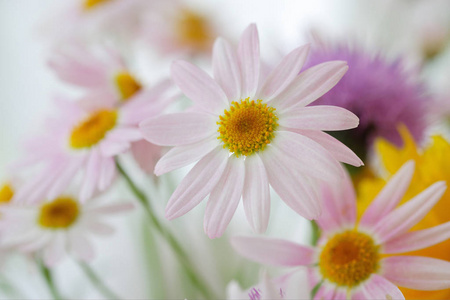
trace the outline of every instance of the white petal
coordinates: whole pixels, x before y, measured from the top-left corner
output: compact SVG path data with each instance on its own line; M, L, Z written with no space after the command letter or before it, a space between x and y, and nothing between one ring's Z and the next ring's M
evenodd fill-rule
M166 218L173 219L183 215L201 202L212 190L220 179L225 169L228 159L228 152L220 147L217 148L201 159L185 177L178 186L170 198L166 208Z
M83 183L81 187L80 194L80 202L84 203L91 198L95 191L99 179L101 163L101 159L98 149L94 149L90 154L87 163L86 167L86 171L84 175Z
M84 236L80 233L76 232L72 232L70 235L70 239L69 241L72 253L77 258L83 261L90 261L95 257L95 253L91 242Z
M270 194L268 177L262 161L258 154L253 154L255 155L248 156L245 161L245 166L246 172L243 193L243 204L247 219L254 231L258 233L262 233L266 231L268 224L270 212Z
M224 108L228 107L228 100L226 95L217 82L212 79L209 75L202 70L188 62L184 61L176 61L172 63L171 74L173 80L187 97L192 100L195 104L212 113L220 113Z
M276 97L291 83L300 72L308 55L310 48L309 44L297 48L284 57L282 61L275 68L269 75L265 82L262 86L258 99L264 99L266 102Z
M226 94L230 102L240 100L241 92L241 79L239 67L238 62L235 51L233 50L228 42L222 38L219 37L216 41L213 48L213 68L214 76L216 80Z
M217 121L213 116L203 113L187 112L185 113L176 113L167 115L163 115L143 121L140 125L141 131L145 139L154 144L165 146L176 146L189 144L198 142L217 133L218 128L215 122Z
M240 40L237 53L241 71L241 77L242 81L241 90L241 96L244 98L248 97L253 98L257 90L259 80L260 68L260 59L259 38L257 28L255 24L250 24L244 32Z
M347 63L343 61L329 61L310 68L298 75L290 85L286 88L284 92L270 102L271 106L275 106L281 113L294 106L306 106L323 95L336 85L348 69Z
M188 165L200 159L209 153L220 144L216 137L212 137L205 140L192 144L182 146L178 146L173 148L164 155L157 163L155 167L155 174L158 176L171 171Z
M43 257L45 265L49 267L52 267L60 261L63 257L65 253L66 239L63 232L57 232L48 246L44 251L44 255Z
M207 204L204 219L204 229L209 238L216 238L221 236L226 229L235 212L242 194L242 192L245 176L244 159L231 156L228 160L227 166L219 181L212 191Z

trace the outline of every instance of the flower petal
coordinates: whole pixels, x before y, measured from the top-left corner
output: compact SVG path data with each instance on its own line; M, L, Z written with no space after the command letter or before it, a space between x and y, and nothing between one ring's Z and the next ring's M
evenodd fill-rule
M234 214L241 198L245 175L244 159L231 156L228 160L227 166L219 181L212 191L209 198L206 209L204 219L204 228L205 232L211 239L220 237L226 229Z
M320 227L325 233L334 231L339 228L354 226L356 219L356 197L354 187L349 175L345 172L345 174L341 181L337 182L333 185L330 183L324 183L322 186L322 194L323 206L324 208L321 216L317 220Z
M295 266L307 266L313 264L314 248L293 243L285 240L261 237L232 237L230 241L234 249L241 255L251 260L259 263L280 266L286 266L290 267Z
M216 41L213 48L213 69L214 77L219 85L220 85L227 96L230 103L232 101L236 101L240 100L241 92L241 77L237 57L235 51L231 47L229 43L224 39L219 37Z
M260 54L258 30L255 24L250 24L244 32L240 40L237 53L241 71L241 78L242 82L241 89L241 97L244 98L248 97L253 98L257 90L259 80L260 66Z
M415 164L414 160L410 160L403 165L389 180L367 209L361 218L360 224L364 226L370 226L375 224L383 217L392 211L398 204L403 197L410 184L414 172Z
M298 133L307 137L313 140L329 151L332 156L338 161L352 165L358 167L364 165L361 159L349 148L344 144L335 138L328 134L324 132L318 130L314 130L292 129L289 128L286 130Z
M334 131L350 129L358 126L359 122L359 118L354 114L348 110L340 107L334 106L321 105L319 106L311 106L292 109L280 116L279 125L290 128L305 129L327 131Z
M145 140L140 140L142 141L135 142L131 144L131 149L130 149L134 159L142 170L149 174L153 173L155 166L157 162L161 157L162 153L162 147L148 142Z
M305 106L311 103L323 95L336 85L348 69L347 63L343 61L330 61L314 66L299 74L294 80L277 98L273 99L270 103L282 112L296 105Z
M309 53L310 48L309 44L296 48L287 55L282 60L269 75L266 80L262 86L258 99L264 99L265 101L269 101L279 95L295 78L300 72Z
M370 278L367 282L362 285L362 294L366 297L364 298L370 300L373 299L405 299L405 298L399 288L388 280L383 277L376 274L372 274Z
M182 216L201 202L214 188L220 179L225 169L228 159L228 151L226 151L220 147L217 148L201 159L185 177L178 186L170 198L166 208L166 218L170 220Z
M158 176L171 171L188 165L200 159L209 153L220 144L219 143L216 137L212 137L205 140L192 144L182 146L178 146L173 148L164 155L157 163L155 167L155 174Z
M383 276L390 281L398 286L419 290L438 290L450 288L450 262L434 258L415 256L393 256L385 258L381 261L383 265Z
M203 139L207 138L217 133L216 119L212 116L204 113L186 112L184 113L176 113L167 115L163 115L148 119L140 123L140 128L145 139L154 144L165 146L176 146L189 144L198 142Z
M276 148L281 150L286 155L286 159L290 159L290 165L301 171L304 174L308 176L312 176L318 179L328 181L335 181L339 179L343 173L343 170L339 162L334 159L329 152L316 142L302 135L288 131L276 131L276 139L273 144Z
M270 184L284 202L296 212L307 219L316 219L322 211L321 202L315 185L310 178L306 177L293 168L292 160L279 150L272 147L268 147L260 155L266 169Z
M246 216L248 221L255 232L262 233L266 231L268 224L270 212L270 193L268 177L263 162L257 153L246 158L245 163L246 174L243 192L243 203Z
M391 254L392 253L401 253L418 250L429 247L444 241L450 239L450 222L446 222L446 223L427 229L409 232L397 236L393 239L389 241L384 245L383 249L383 253Z
M72 232L70 235L70 240L69 240L72 253L79 259L83 261L91 261L95 256L94 248L93 247L91 241L81 234L77 232Z
M86 166L86 170L84 175L82 184L80 192L80 202L84 203L85 202L92 197L96 189L99 180L101 163L102 158L101 157L98 149L94 149L90 154Z
M44 262L46 266L51 267L52 267L62 260L61 259L64 257L65 252L66 240L64 236L64 233L60 232L56 232L52 240L45 250L44 249L43 258Z
M378 236L381 243L386 242L400 234L401 234L407 231L424 217L442 196L446 189L446 185L443 180L432 185L418 195L379 220L377 224L375 225L373 230Z
M189 62L179 60L172 63L171 70L171 75L173 80L187 97L192 100L195 104L212 113L220 113L224 108L228 107L228 100L226 95L217 82L213 79L205 72Z

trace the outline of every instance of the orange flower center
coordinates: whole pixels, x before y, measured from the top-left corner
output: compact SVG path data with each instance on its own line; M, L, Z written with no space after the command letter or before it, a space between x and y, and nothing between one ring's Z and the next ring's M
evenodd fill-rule
M232 102L229 111L225 110L223 115L220 116L220 121L216 122L219 126L219 139L223 141L224 147L229 149L229 151L237 156L243 155L247 156L264 149L266 145L270 143L274 136L274 131L278 126L277 121L278 119L274 112L275 108L270 107L265 104L261 104L262 100L252 101L248 98L239 102Z
M115 83L118 90L120 94L121 98L122 101L126 101L133 96L142 89L141 85L132 75L127 72L121 72L115 75Z
M42 205L38 219L38 223L43 227L51 229L64 229L70 227L77 219L79 215L79 206L76 201L69 197L59 197L52 202Z
M102 4L112 1L113 0L85 0L83 6L85 10L92 10L92 9L97 7Z
M9 203L14 195L14 190L10 184L5 184L1 187L0 192L0 205Z
M117 112L114 110L101 110L96 112L91 115L80 124L74 128L71 134L70 141L70 146L75 149L80 149L92 147L101 141L109 131L115 127L117 120Z
M351 230L335 235L327 241L320 254L319 263L319 269L323 277L331 282L340 286L353 287L368 279L370 275L376 272L379 267L379 248L371 237L363 233Z
M210 26L207 19L200 15L188 9L182 9L180 14L177 19L175 27L179 42L182 46L186 46L194 48L198 50L207 50L211 44L214 38L212 32L211 34Z

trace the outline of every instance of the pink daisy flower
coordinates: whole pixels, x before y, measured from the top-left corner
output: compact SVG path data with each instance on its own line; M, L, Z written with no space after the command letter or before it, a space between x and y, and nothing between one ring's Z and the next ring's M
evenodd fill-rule
M398 254L425 248L446 240L450 237L450 222L426 230L409 231L416 223L420 221L442 196L446 189L446 185L444 181L437 182L401 206L396 207L409 186L414 170L414 161L409 161L394 175L368 208L358 222L356 218L356 204L355 193L350 179L346 177L343 184L337 185L335 189L324 188L324 212L317 222L322 231L322 236L317 246L313 247L300 245L285 240L257 237L236 237L231 240L234 247L241 255L260 263L291 267L304 266L310 270L312 287L321 284L315 299L405 299L397 286L420 290L436 290L450 288L450 262L426 257L399 255Z
M77 193L67 190L53 198L46 197L46 191L39 191L40 202L32 204L17 203L14 198L10 205L1 207L0 233L1 237L0 247L10 249L15 249L23 253L32 253L41 256L47 266L52 266L61 261L67 253L76 258L85 261L91 260L95 255L92 243L91 236L103 236L112 234L115 230L104 221L109 216L127 211L133 208L132 203L103 204L102 197L95 198L83 204L78 199Z
M19 201L35 202L40 200L37 191L49 190L49 198L53 198L60 194L63 190L77 175L81 175L80 201L84 202L91 197L97 191L102 191L109 187L115 177L116 169L114 157L129 150L134 143L137 154L145 159L140 162L150 164L153 152L147 153L148 148L144 143L142 135L136 123L148 114L155 115L160 114L161 106L157 104L164 101L160 90L156 86L151 97L147 94L145 98L134 99L119 106L105 100L103 104L98 98L89 105L81 105L77 102L58 99L55 103L57 110L57 116L48 120L44 133L35 137L27 143L27 155L15 166L26 167L37 165L43 169L17 193Z
M316 219L322 211L316 187L320 180L335 180L343 173L339 160L359 167L363 163L350 149L322 131L355 128L358 124L358 118L350 112L339 107L327 106L305 107L333 87L347 70L346 63L341 61L328 62L313 67L298 75L308 53L309 46L299 47L286 56L264 81L260 80L259 38L256 26L252 24L245 30L236 53L225 39L220 38L214 43L213 62L214 79L197 67L185 61L175 61L171 69L172 77L183 93L196 104L189 112L164 115L141 122L142 133L147 140L158 145L175 146L156 165L154 174L159 175L198 161L172 195L166 208L166 218L172 219L182 216L193 208L209 195L204 222L204 230L211 239L222 235L230 221L242 196L247 219L255 231L262 232L267 228L270 206L269 183L284 202L299 214L309 219Z

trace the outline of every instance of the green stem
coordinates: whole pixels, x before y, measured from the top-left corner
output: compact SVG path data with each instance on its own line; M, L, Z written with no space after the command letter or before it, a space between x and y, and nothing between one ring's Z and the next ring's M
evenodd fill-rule
M109 289L101 279L92 269L89 265L85 263L79 262L79 264L81 268L85 274L90 280L95 287L108 299L122 299Z
M313 219L311 222L312 231L311 240L311 244L314 246L316 246L319 240L321 234L320 229L317 223Z
M37 263L38 263L40 270L46 282L50 292L52 296L55 300L59 300L63 299L63 298L58 291L54 283L52 274L50 269L47 268L42 261L38 261Z
M184 269L188 277L194 285L198 287L200 291L206 299L217 299L217 297L210 291L208 287L197 275L189 257L171 232L164 227L154 213L149 201L146 196L136 185L118 161L116 159L116 165L119 172L123 177L132 191L143 206L152 224L167 241L177 255L178 256L178 260Z

